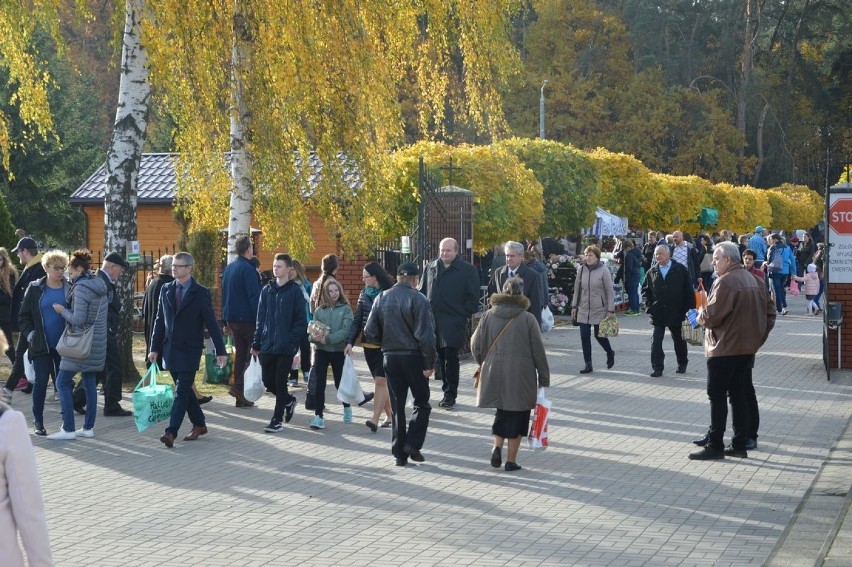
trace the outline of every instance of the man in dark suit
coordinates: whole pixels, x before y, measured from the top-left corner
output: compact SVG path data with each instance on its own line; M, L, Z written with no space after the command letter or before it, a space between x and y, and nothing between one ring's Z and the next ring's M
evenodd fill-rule
M164 285L162 289L148 357L149 361L156 361L161 352L165 368L171 373L177 387L169 425L159 440L171 449L186 413L193 425L191 433L184 437L184 441L194 441L207 432L205 417L198 400L192 390L204 346L204 329L206 328L215 346L218 366L224 367L227 357L221 330L215 317L209 289L197 283L190 275L194 261L191 255L185 252L179 252L173 257L172 272L175 280Z
M656 263L647 274L642 287L642 299L654 329L653 333L651 357L652 369L651 377L658 377L662 375L665 356L662 346L662 341L667 327L673 340L678 365L676 373L685 373L688 361L686 341L682 337L681 326L687 311L695 307L695 295L691 276L687 268L671 259L669 246L660 244L655 250Z
M104 370L98 376L98 380L103 383L104 406L104 416L131 416L132 412L121 407L123 375L122 370L122 363L117 339L121 318L122 302L115 284L121 276L123 270L129 268L127 261L117 252L111 252L105 258L97 274L106 284L108 292L107 341L107 352ZM74 391L74 408L77 413L85 414L85 395L81 379Z
M494 270L488 286L488 296L501 292L503 284L511 277L520 277L524 283L524 294L530 301L529 312L533 314L540 326L542 307L547 299L541 297L542 291L539 274L524 263L524 247L520 242L509 241L504 244L506 259L506 265Z
M472 315L478 311L480 291L479 276L475 267L458 256L459 252L459 244L454 238L445 238L440 243L439 253L440 257L427 265L424 278L421 282L420 290L429 300L435 320L437 340L438 365L441 373L444 396L439 405L447 408L455 406L459 381L460 366L458 353L460 348L468 342L467 329L467 322Z

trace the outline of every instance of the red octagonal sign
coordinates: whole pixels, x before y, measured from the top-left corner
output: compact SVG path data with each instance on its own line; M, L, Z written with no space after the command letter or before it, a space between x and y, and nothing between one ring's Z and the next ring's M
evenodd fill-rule
M830 206L829 213L829 226L837 235L852 235L852 198L839 198Z

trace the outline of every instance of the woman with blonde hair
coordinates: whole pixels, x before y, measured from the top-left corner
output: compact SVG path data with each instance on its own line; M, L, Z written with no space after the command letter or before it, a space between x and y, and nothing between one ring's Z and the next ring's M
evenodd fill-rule
M7 356L13 364L15 356L13 347L11 317L13 291L18 277L18 271L11 259L9 252L5 247L0 247L0 327L7 343L5 350Z
M48 435L42 422L48 381L52 375L56 384L60 363L60 356L56 350L57 343L65 327L63 318L51 306L60 302L64 306L71 287L64 274L68 263L68 257L63 251L51 250L42 254L41 263L47 275L30 284L25 292L19 315L20 333L28 339L28 349L21 356L27 356L34 366L35 378L32 393L32 408L35 434L39 436Z

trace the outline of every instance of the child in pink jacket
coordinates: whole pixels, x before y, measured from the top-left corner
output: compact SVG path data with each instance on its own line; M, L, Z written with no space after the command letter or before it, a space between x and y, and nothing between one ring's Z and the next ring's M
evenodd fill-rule
M820 283L819 276L816 271L816 265L812 263L807 265L807 273L802 277L794 275L791 277L796 281L804 283L804 289L806 298L809 302L807 308L808 315L815 315L819 307L814 301L819 292Z

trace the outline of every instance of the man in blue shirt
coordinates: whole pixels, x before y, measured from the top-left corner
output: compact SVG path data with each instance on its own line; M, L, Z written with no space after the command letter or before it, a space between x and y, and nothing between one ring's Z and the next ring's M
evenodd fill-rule
M248 364L248 356L254 332L261 286L259 275L251 260L253 253L253 246L249 236L244 235L236 238L235 245L236 259L227 266L222 275L222 317L225 333L232 336L235 351L234 372L234 383L229 392L230 395L236 398L236 407L253 407L253 403L246 400L243 394L244 374Z
M754 235L748 240L748 248L755 252L754 266L759 269L766 259L767 246L766 239L768 232L763 226L756 226Z

